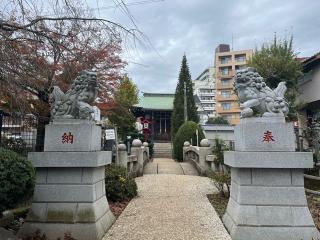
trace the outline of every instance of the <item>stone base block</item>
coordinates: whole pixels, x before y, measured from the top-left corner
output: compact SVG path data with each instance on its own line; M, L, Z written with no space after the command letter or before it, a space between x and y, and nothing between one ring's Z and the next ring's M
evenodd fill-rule
M56 121L46 126L45 132L45 136L44 151L67 151L65 152L74 151L81 151L79 152L88 151L101 151L101 137L102 133L101 131L101 127L95 124L94 122L86 120L78 120L72 119L68 120L66 119L62 121Z
M313 168L313 157L311 152L261 152L255 151L251 152L247 151L225 151L224 154L224 161L226 165L236 168L287 168L292 169L299 168L303 169L304 168Z
M309 226L305 227L303 226L299 227L299 226L294 227L282 226L281 227L277 226L243 226L234 224L230 216L226 214L223 218L223 221L231 236L232 240L258 240L256 239L263 240L308 240L319 239L320 235L316 228L313 226Z
M298 169L244 168L237 168L231 167L231 191L226 213L222 219L233 240L308 240L312 240L312 237L320 237L320 236L314 225L314 223L307 205L303 181L303 169Z
M92 168L99 167L107 165L111 163L112 153L111 151L97 151L93 152L30 152L28 155L28 160L32 162L33 166L37 168L55 168L53 167L60 168L76 168L85 167Z
M277 151L295 151L295 138L294 131L292 123L285 123L284 118L266 118L261 117L259 118L247 118L241 119L241 123L235 127L235 151L268 151L272 152Z
M31 234L39 230L46 235L48 240L55 240L59 238L63 239L65 233L70 233L72 237L78 240L98 240L102 239L106 232L112 225L115 220L115 218L111 211L109 210L95 222L91 222L81 223L77 222L73 223L69 223L51 222L53 223L45 222L26 222L21 229L18 234L19 237L26 236Z
M105 190L105 165L98 167L37 167L37 174L36 183L31 210L22 229L19 234L21 236L32 233L39 229L43 233L50 239L55 240L59 238L63 239L64 233L71 233L74 238L78 240L85 240L89 239L96 240L100 240L110 226L111 226L115 219L109 208Z

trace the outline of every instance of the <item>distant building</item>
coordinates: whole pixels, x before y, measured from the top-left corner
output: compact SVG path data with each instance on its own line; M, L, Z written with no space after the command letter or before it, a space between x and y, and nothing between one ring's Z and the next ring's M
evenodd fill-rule
M208 119L215 116L215 84L214 71L214 67L210 67L206 69L194 80L193 81L193 89L195 101L197 109L197 112L200 120L200 124L205 124Z
M215 50L215 57L214 61L215 71L216 80L215 85L216 90L215 95L216 106L215 109L216 113L221 116L228 120L231 125L237 125L240 121L240 111L239 107L238 98L234 92L233 87L234 82L233 78L237 70L240 70L246 68L247 60L253 55L253 50L244 50L234 51L230 50L230 46L227 44L220 44Z
M150 138L155 141L171 141L171 117L173 109L174 94L149 93L143 93L143 95L140 99L138 104L135 107L134 113L137 118L144 118L142 119L150 122L147 127L150 131Z
M305 106L301 112L302 116L300 118L300 126L304 128L307 124L309 122L316 119L320 119L320 51L314 55L302 61L303 67L303 76L299 79L298 83L298 87L300 95L299 94L299 99Z

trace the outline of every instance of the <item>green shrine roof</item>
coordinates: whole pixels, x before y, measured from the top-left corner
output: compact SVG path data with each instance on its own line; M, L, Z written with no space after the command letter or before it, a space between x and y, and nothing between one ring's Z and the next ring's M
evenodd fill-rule
M143 95L140 99L138 104L135 105L135 107L139 107L145 109L164 110L173 110L173 108L174 94L153 93L152 93L143 93Z

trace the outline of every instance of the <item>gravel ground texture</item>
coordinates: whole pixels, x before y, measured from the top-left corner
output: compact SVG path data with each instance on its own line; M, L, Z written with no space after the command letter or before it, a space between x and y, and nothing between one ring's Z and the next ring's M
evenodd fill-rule
M217 191L209 178L189 175L178 175L172 174L148 174L135 179L138 185L138 196L132 200L103 239L106 240L133 240L150 239L165 240L179 240L208 239L231 240L231 239L214 209L208 200L206 195Z

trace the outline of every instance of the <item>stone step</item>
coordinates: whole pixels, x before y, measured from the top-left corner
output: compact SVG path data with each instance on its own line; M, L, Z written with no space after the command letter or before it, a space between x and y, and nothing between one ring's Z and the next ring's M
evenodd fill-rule
M163 153L158 152L154 152L154 155L170 155L173 153L171 152L161 152Z
M154 149L153 158L171 158L172 156L172 144L171 142L157 143L158 142L154 143Z
M162 150L157 149L153 151L156 152L161 152L161 153L165 152L163 153L168 152L172 152L172 150L170 149L162 149L164 150L160 149Z
M172 151L154 151L154 154L157 153L161 154L172 153Z
M173 145L170 143L154 143L154 146L157 147L170 147Z
M153 155L153 158L171 158L172 157L171 153L169 156L169 154L167 155Z
M153 158L172 158L172 155L170 154L166 155L153 155Z

